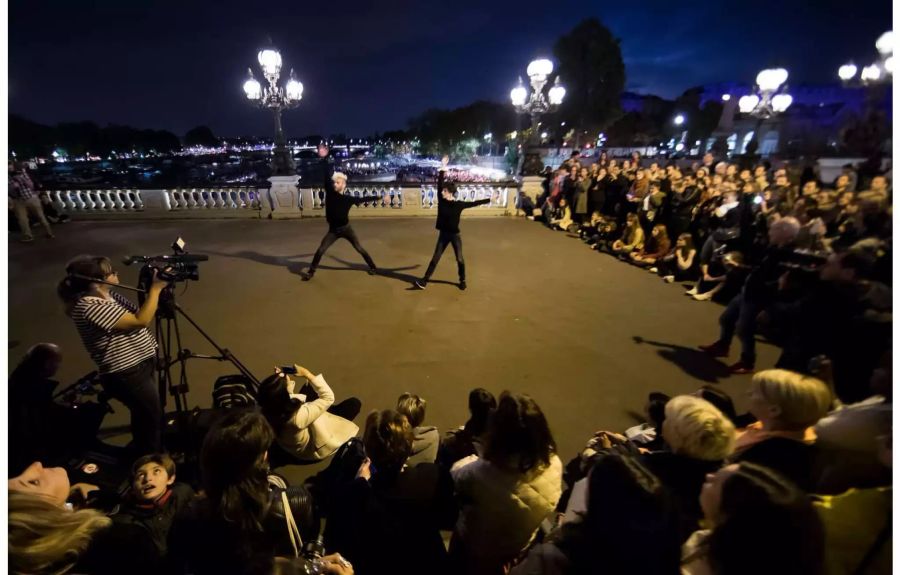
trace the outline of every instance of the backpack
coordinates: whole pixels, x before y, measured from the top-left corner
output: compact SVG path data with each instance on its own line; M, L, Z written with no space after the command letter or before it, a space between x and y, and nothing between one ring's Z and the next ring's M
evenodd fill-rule
M212 390L213 406L218 409L229 409L255 406L257 404L253 387L253 383L246 376L239 374L218 377Z

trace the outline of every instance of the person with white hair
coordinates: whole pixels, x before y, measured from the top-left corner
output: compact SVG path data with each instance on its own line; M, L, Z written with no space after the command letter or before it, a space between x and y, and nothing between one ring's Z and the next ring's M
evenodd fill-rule
M331 167L327 160L329 151L326 145L320 145L317 152L322 160L324 175L324 187L326 192L325 203L326 219L330 228L323 238L315 254L312 262L303 277L303 281L308 281L312 279L324 254L337 239L343 238L350 242L355 250L362 256L368 266L368 275L376 275L377 267L369 254L362 246L355 232L349 222L349 211L352 206L374 200L374 197L353 197L345 193L347 181L346 175L340 172L333 172Z
M756 355L755 350L755 334L758 314L771 304L777 291L778 278L784 273L782 265L789 257L792 252L801 227L800 223L795 217L784 217L772 223L768 230L769 245L759 264L749 275L740 293L734 297L720 317L719 321L721 329L719 339L710 345L700 345L700 349L715 357L728 357L733 336L738 335L742 348L740 360L729 367L730 372L734 374L748 374L754 371Z

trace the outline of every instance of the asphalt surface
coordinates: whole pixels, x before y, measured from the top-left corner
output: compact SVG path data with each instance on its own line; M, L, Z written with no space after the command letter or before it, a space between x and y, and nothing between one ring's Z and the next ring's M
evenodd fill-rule
M681 284L666 284L653 274L592 251L576 239L520 218L463 219L462 227L469 290L458 290L452 248L448 248L427 291L411 291L411 281L425 271L437 237L431 218L362 219L351 221L362 242L385 273L372 278L350 244L341 240L327 254L313 282L302 282L299 273L309 262L326 228L325 220L277 221L77 222L57 227L57 239L23 245L11 238L9 253L9 370L37 341L55 342L63 347L65 356L59 379L68 383L94 368L54 292L67 260L82 253L111 256L124 284L136 282L138 267L118 264L123 256L167 253L172 240L181 235L190 251L211 256L200 268L200 281L177 287L177 301L200 326L262 378L277 365L298 363L323 374L340 400L353 395L363 402L360 424L369 410L393 407L401 392L415 392L428 400L426 423L444 430L464 423L468 390L481 386L497 394L505 390L529 394L543 407L564 460L573 456L596 429L622 430L636 423L649 392L688 393L707 383L722 386L742 408L750 376L728 376L724 364L696 352L696 345L715 340L720 305L688 299ZM209 407L215 377L237 371L227 363L193 359L189 367L189 406ZM194 329L181 321L184 346L197 353L216 353ZM760 345L758 367L773 366L777 351L769 345ZM127 410L120 405L103 425L114 428L128 422ZM290 470L287 475L306 475L312 468Z

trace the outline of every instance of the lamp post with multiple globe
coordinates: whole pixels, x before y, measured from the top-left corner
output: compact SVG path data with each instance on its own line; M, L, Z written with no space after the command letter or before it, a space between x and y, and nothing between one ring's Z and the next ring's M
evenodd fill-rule
M792 105L793 97L786 92L788 72L785 68L764 69L756 76L756 86L753 93L742 96L738 101L738 107L741 113L758 118L753 133L753 138L746 148L751 153L758 149L759 133L760 128L765 121L773 118L785 112Z
M297 80L292 68L287 83L283 88L277 84L281 75L282 59L279 51L274 48L266 48L258 52L258 61L267 85L263 86L254 77L252 70L248 68L248 77L243 86L247 99L258 107L271 110L274 116L275 126L275 141L272 164L273 176L294 176L295 166L290 152L287 147L281 120L282 111L299 106L303 92L303 84Z
M511 90L510 99L517 113L530 115L531 124L529 144L538 145L538 131L540 117L544 114L555 111L562 102L566 93L565 88L561 85L559 75L555 79L553 85L545 92L548 80L554 69L553 62L548 59L541 58L532 61L528 66L526 71L530 81L531 91L530 95L520 76L516 87ZM524 155L520 154L516 174L520 174L524 159Z
M860 70L853 62L849 62L839 67L838 76L845 85L851 85L857 80L865 85L875 84L891 80L893 72L893 61L894 40L892 31L887 31L878 38L875 44L876 49L879 54L879 60L865 67Z

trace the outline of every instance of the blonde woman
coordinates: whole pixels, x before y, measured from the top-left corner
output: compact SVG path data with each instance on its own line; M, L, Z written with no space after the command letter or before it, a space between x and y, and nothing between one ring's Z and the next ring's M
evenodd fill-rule
M769 467L783 474L802 488L807 489L812 486L812 469L815 458L815 434L812 427L828 412L833 401L832 392L825 383L818 379L790 371L777 369L759 371L753 378L751 385L749 411L759 421L739 431L732 461L748 461Z
M89 487L81 485L70 487L67 472L61 468L45 468L35 461L20 475L8 480L8 522L9 568L11 573L46 573L59 574L68 572L85 552L96 534L107 529L112 521L94 509L75 510L66 502L72 492L86 493Z

